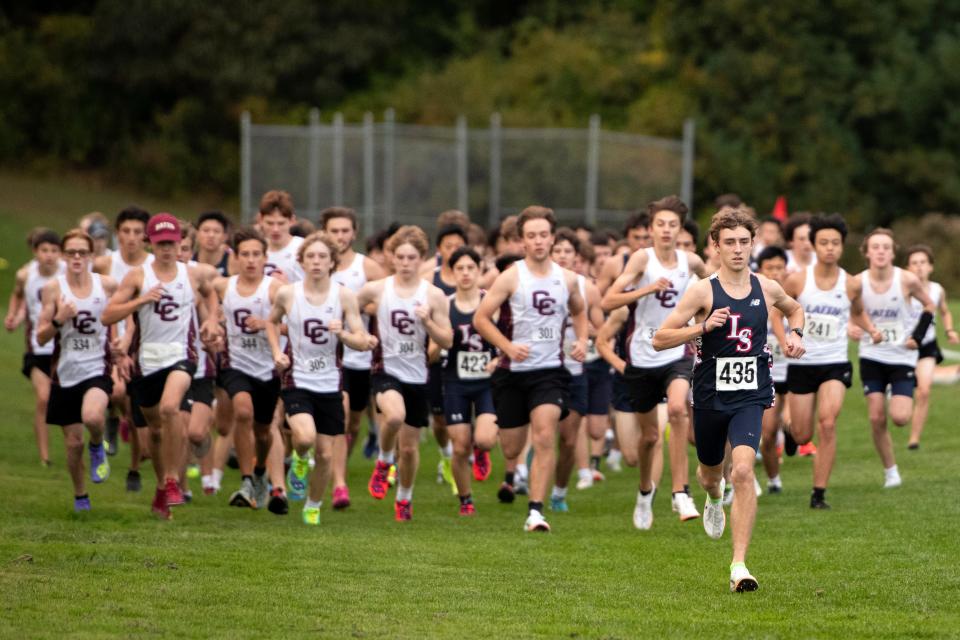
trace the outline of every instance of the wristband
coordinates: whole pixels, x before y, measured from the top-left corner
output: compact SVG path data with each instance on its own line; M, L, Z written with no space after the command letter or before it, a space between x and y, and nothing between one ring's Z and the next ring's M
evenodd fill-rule
M54 328L58 330L62 328L63 324L55 319L51 319L51 323Z
M708 332L707 328L706 319L705 319L702 324L702 334L704 335Z

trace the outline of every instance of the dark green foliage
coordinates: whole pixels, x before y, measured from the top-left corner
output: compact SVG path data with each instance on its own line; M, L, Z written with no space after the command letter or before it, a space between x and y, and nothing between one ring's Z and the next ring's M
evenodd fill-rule
M237 183L237 124L240 111L250 109L256 121L304 122L309 108L342 109L354 120L365 110L395 107L400 121L450 125L460 112L479 126L493 110L502 112L505 126L585 126L590 113L600 113L606 128L677 137L686 115L698 121L697 202L709 203L717 193L736 191L764 213L778 194L788 194L793 209L844 211L857 227L932 210L960 210L960 27L960 4L940 1L781 3L729 0L702 3L603 1L572 4L547 0L516 3L445 1L358 2L290 0L282 3L101 0L10 9L0 19L0 163L104 167L159 194L211 186L232 193Z

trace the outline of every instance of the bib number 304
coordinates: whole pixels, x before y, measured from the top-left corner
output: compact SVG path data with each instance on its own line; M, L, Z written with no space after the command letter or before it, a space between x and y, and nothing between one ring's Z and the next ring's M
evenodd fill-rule
M730 357L716 359L716 391L730 391L753 390L758 389L757 357Z

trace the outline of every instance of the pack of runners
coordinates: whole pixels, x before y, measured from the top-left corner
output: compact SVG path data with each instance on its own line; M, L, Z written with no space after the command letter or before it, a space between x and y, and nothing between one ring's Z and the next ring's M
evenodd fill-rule
M887 423L911 426L909 449L919 448L935 366L942 360L933 324L938 311L950 343L960 342L941 286L930 280L935 258L927 246L910 247L905 270L893 265L897 248L891 231L875 228L862 241L866 270L850 275L840 265L848 228L837 214L760 221L739 202L723 203L711 221L702 258L696 251L700 231L676 195L656 200L627 221L622 235L610 230L559 228L552 209L531 205L488 233L457 210L439 214L434 246L419 226L395 226L367 237L368 256L357 252L358 218L349 207L328 207L315 221L298 220L289 193L271 190L262 197L254 226L236 227L221 212L203 212L194 224L131 206L117 214L112 231L105 217L91 214L62 236L46 229L31 234L34 259L18 270L5 324L8 332L25 323L23 371L35 390L34 428L41 462L49 466L47 424L62 426L77 512L93 508L87 484L107 481L121 438L131 445L126 490L141 491L140 465L150 459L157 481L150 508L159 518L172 518L171 508L191 501L190 480L199 477L204 495L218 495L227 465L240 469L240 484L223 502L284 515L299 500L303 523L318 526L328 489L333 510L351 506L348 466L367 417L366 458L374 458L366 491L382 501L394 486L394 518L411 521L423 428L431 427L441 454L437 480L448 484L463 517L478 515L473 485L491 476L491 451L501 450L505 475L494 493L502 503L527 495L524 531L551 531L546 514L575 511L568 484L587 490L622 462L639 470L632 522L638 531L652 528L655 496L668 460L672 508L681 521L701 519L708 537L721 538L730 504L733 551L729 586L738 592L759 586L744 565L761 489L754 476L754 462L761 457L769 494L783 493L780 462L816 437L810 508L827 509L826 493L836 454L837 423L853 374L847 343L859 341L859 368L886 489L902 484ZM688 447L697 451L696 479L706 494L701 516L690 488Z

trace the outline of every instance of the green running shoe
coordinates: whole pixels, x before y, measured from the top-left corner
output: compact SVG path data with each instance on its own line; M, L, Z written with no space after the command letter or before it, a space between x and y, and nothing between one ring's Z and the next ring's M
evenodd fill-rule
M320 525L320 509L315 507L305 507L302 511L302 519L305 525Z
M288 491L288 497L292 500L303 500L305 496L308 481L309 467L309 460L306 458L302 458L294 451L292 455L292 463L287 475Z

